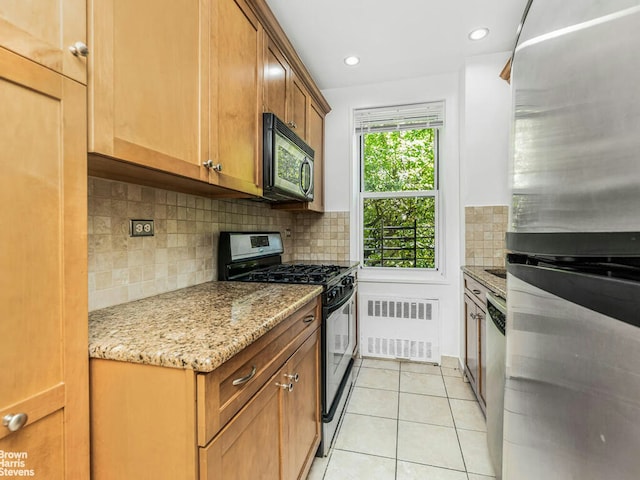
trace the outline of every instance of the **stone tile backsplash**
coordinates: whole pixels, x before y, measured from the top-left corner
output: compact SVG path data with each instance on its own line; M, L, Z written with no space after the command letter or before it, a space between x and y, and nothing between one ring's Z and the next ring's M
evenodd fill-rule
M508 206L470 206L465 208L465 265L483 267L504 267L506 250L505 243L505 235L507 227Z
M312 214L299 215L296 219L294 229L294 259L298 261L312 261L320 263L343 262L349 261L349 212L328 212L322 215Z
M349 212L307 213L293 213L271 209L268 204L249 200L217 200L137 185L89 177L88 192L89 310L93 310L217 279L217 244L220 231L280 231L283 235L285 253L283 261L297 261L308 260L329 263L349 260ZM129 219L153 219L155 228L154 237L129 237ZM290 238L285 235L286 229L291 232Z

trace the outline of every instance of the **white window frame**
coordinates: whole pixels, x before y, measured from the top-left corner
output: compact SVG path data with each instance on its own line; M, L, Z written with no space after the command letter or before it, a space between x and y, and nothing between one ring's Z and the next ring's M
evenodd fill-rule
M364 192L364 137L365 133L355 133L355 140L358 146L357 151L359 166L359 189L358 216L359 220L358 243L358 248L360 263L364 270L374 272L441 272L441 247L442 229L440 201L440 181L439 177L440 165L440 141L441 129L434 127L425 127L435 129L434 150L434 176L435 190L377 192ZM397 267L380 267L366 266L364 256L364 217L363 212L365 199L388 198L398 198L401 197L411 198L420 197L432 197L435 201L435 217L434 260L435 268ZM414 130L424 128L420 126L410 126L397 130Z

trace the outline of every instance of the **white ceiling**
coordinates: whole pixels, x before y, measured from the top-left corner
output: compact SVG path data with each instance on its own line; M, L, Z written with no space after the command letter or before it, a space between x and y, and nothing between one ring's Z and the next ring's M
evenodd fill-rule
M512 50L515 39L516 31L527 0L266 0L301 58L321 89L326 89L372 83L458 71L463 66L465 57ZM491 33L483 40L474 42L468 39L467 34L476 27L488 27ZM349 68L342 62L349 54L361 57L361 64Z

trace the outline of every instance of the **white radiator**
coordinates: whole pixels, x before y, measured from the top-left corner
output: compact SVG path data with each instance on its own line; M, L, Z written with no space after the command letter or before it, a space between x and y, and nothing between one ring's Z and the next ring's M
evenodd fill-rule
M440 363L439 334L439 323L438 304L437 300L409 298L387 297L376 295L361 295L359 304L360 350L362 355L366 357L372 357L402 359L427 362Z

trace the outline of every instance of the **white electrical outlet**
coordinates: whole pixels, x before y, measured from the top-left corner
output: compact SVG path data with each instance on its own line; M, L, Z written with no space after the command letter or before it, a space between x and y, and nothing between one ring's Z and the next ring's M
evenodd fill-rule
M148 220L130 219L130 237L147 236L154 236L154 220Z

